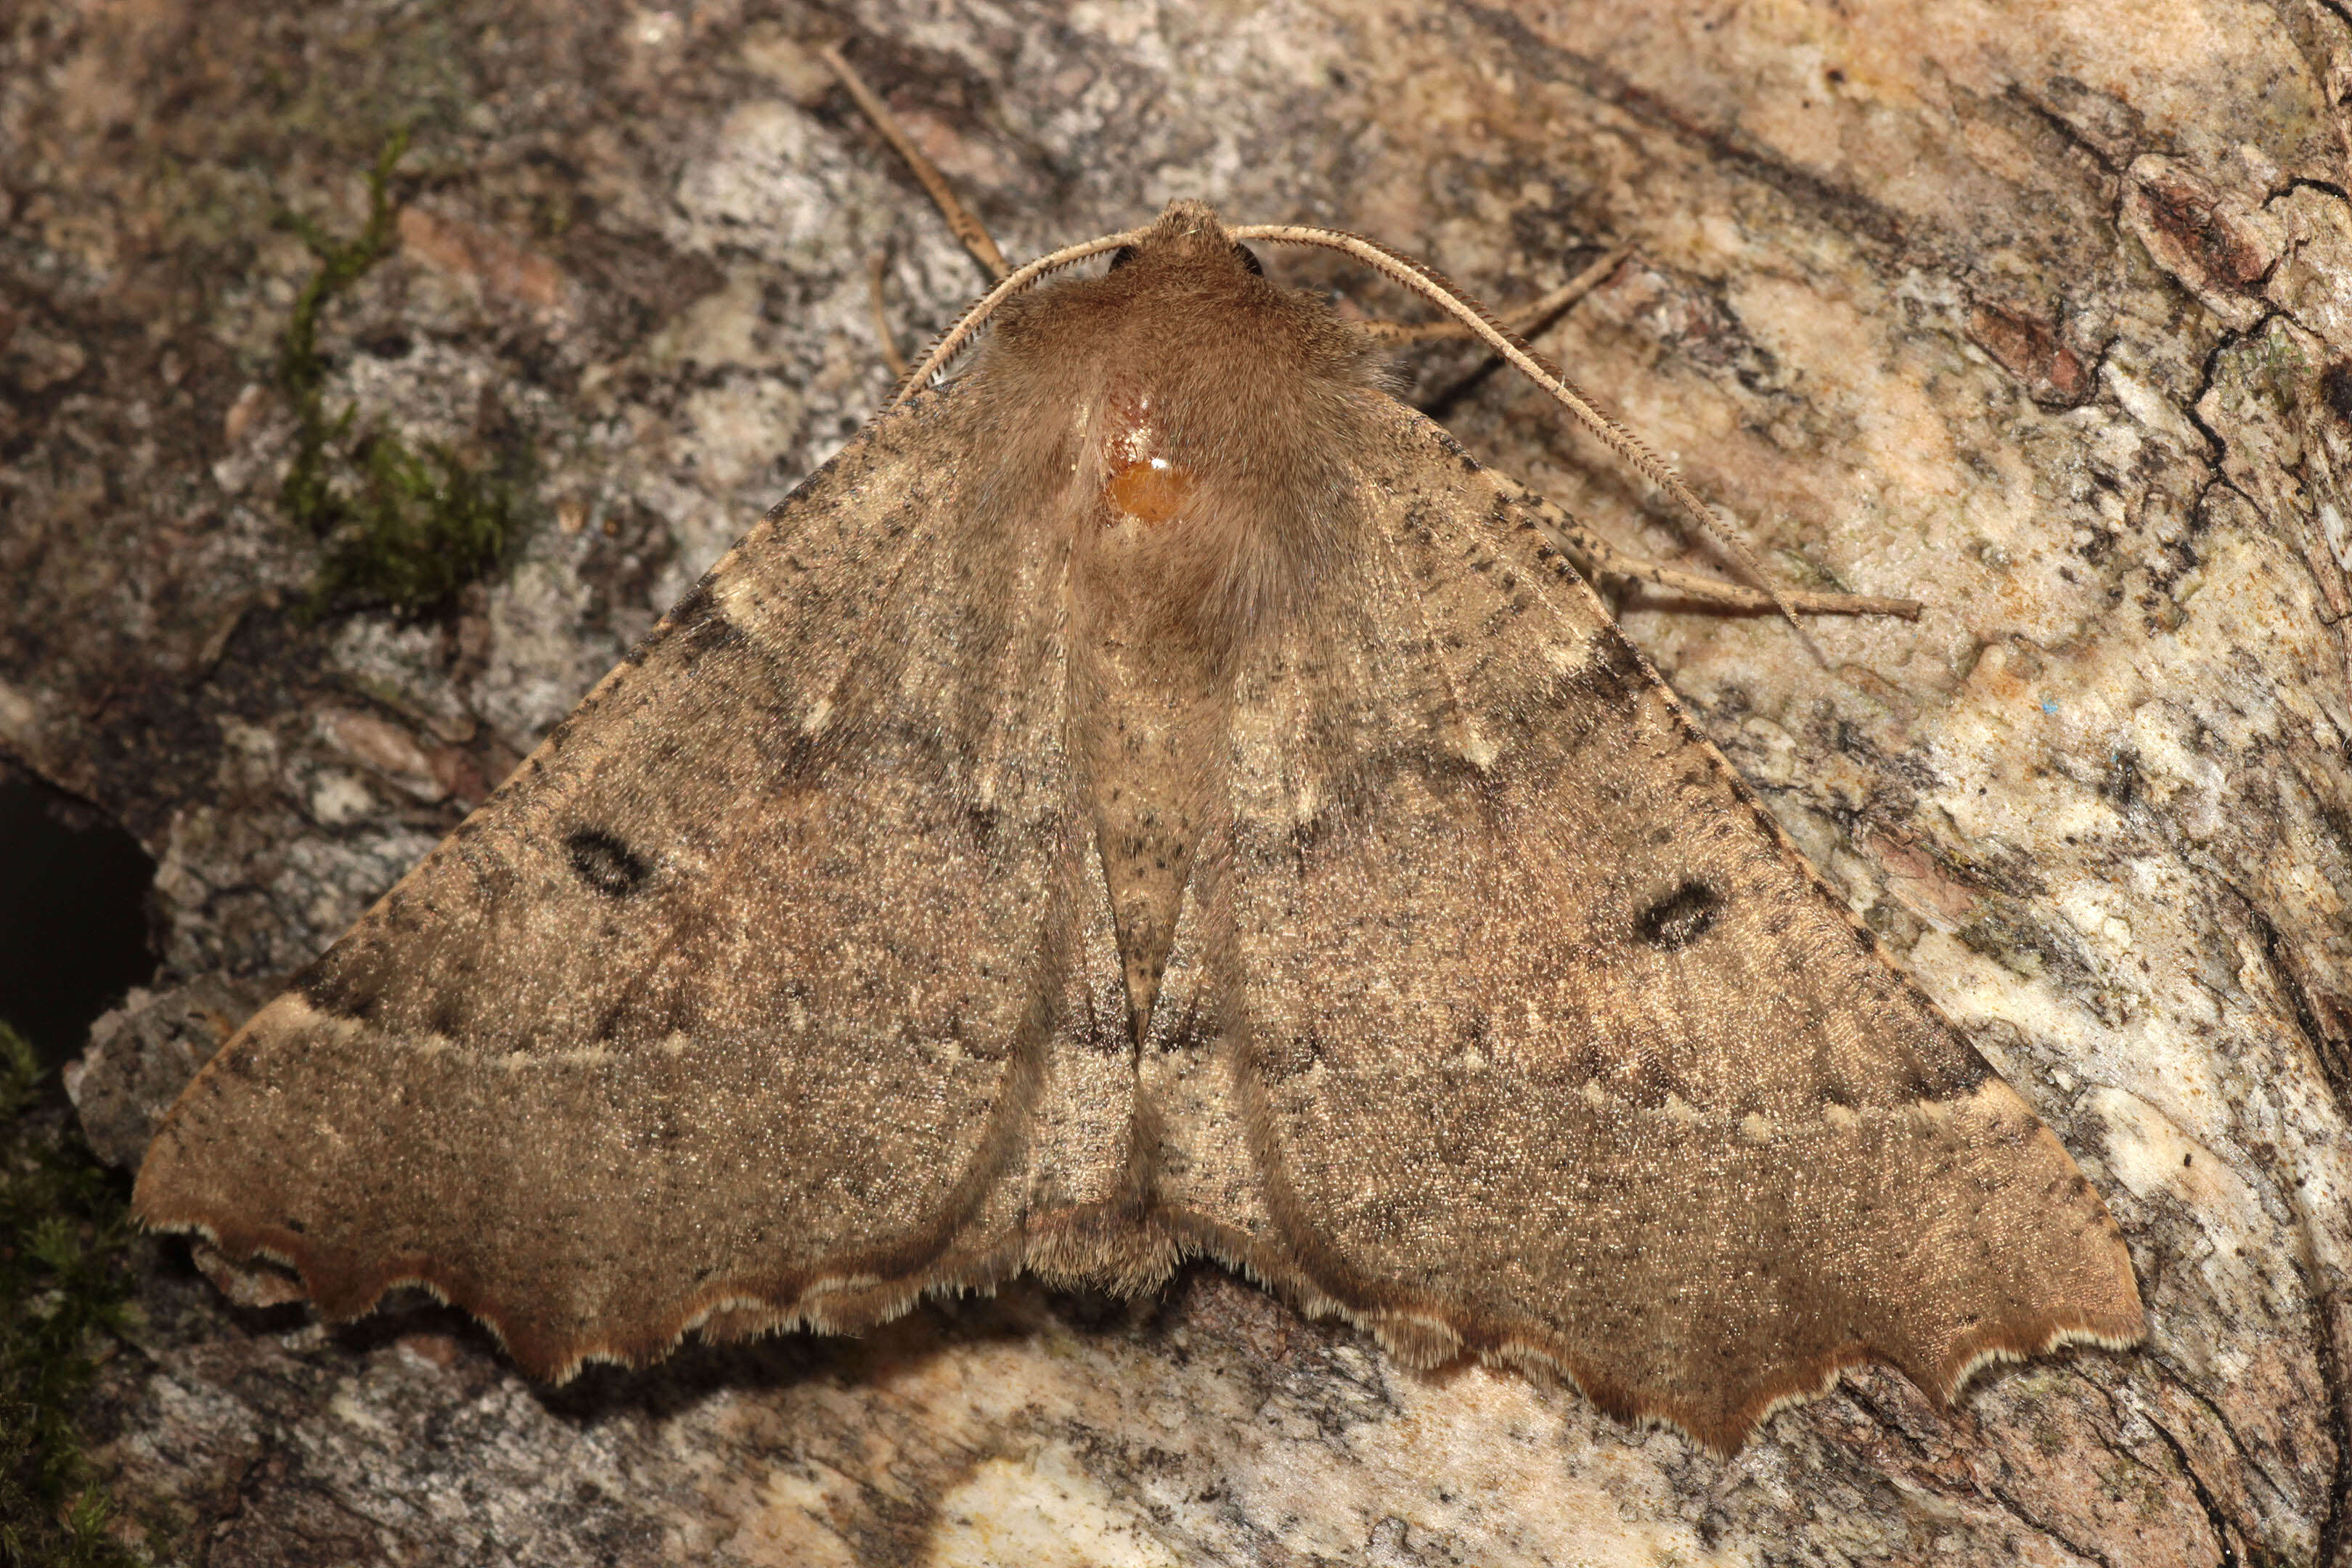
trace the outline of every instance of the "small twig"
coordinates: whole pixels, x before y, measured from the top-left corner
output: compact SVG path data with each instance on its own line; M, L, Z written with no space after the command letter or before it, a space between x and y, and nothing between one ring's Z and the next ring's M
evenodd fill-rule
M1528 305L1500 318L1504 329L1524 337L1532 337L1614 272L1633 249L1630 244L1619 244L1578 274L1574 279ZM1411 324L1384 321L1359 322L1360 328L1384 342L1400 343L1467 340L1476 335L1465 323L1451 319Z
M888 259L887 251L877 251L869 258L868 268L871 308L881 353L894 380L904 381L908 368L908 363L897 345L885 306L884 279Z
M1770 612L1779 607L1807 616L1889 616L1916 622L1924 606L1915 599L1783 589L1777 595L1666 566L1624 552L1590 530L1549 499L1530 489L1512 486L1516 499L1534 511L1537 524L1554 546L1581 567L1589 578L1637 582L1685 599L1723 607Z
M1777 605L1798 639L1825 664L1819 649L1745 542L1727 529L1669 465L1661 459L1633 432L1601 411L1594 400L1528 343L1431 267L1381 243L1345 232L1299 225L1244 225L1227 230L1234 240L1309 245L1345 252L1425 298L1457 319L1477 338L1554 399L1625 463L1664 490L1727 551Z
M970 252L1000 281L1009 273L1010 267L979 219L957 197L941 173L914 143L879 97L847 63L836 46L827 44L816 51L843 84L864 113L907 162L940 209L954 233Z

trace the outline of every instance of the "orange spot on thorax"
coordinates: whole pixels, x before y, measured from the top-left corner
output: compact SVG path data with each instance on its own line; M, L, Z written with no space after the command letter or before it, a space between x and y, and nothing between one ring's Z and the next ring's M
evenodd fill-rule
M1123 516L1150 526L1164 523L1181 510L1193 491L1192 473L1167 458L1149 393L1125 392L1115 395L1107 413L1105 434L1106 479L1102 495L1116 524Z

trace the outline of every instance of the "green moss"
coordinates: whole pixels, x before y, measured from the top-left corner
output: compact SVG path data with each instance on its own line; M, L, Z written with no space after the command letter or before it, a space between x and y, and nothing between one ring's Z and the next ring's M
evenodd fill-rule
M511 490L498 479L475 472L451 447L435 442L415 452L394 436L374 432L356 441L350 455L358 482L337 525L322 534L331 545L315 588L314 611L378 604L412 616L444 608L462 586L485 574L501 561L515 532Z
M336 241L308 218L288 214L279 222L300 237L319 264L297 300L281 342L277 377L298 418L296 451L279 494L286 513L324 544L325 555L306 614L311 617L337 609L381 605L411 616L445 608L460 588L498 566L516 536L514 491L502 479L474 470L452 447L435 442L415 451L392 432L372 428L354 433L355 405L330 416L323 398L328 365L316 346L321 315L394 247L397 208L390 195L391 175L408 148L409 133L404 129L388 137L369 174L369 215L358 237Z
M98 1568L142 1562L110 1532L111 1507L83 1457L75 1418L97 1373L93 1351L126 1326L130 1311L123 1257L131 1229L122 1193L59 1111L40 1110L37 1085L43 1071L27 1040L0 1023L0 1564L18 1568L37 1564Z

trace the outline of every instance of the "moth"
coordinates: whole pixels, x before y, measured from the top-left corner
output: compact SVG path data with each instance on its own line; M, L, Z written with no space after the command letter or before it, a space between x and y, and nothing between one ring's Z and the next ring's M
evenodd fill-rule
M1570 1379L1606 1412L1672 1423L1720 1453L1852 1363L1882 1361L1943 1402L1987 1359L2142 1336L2143 1310L2116 1225L2054 1136L1906 978L1790 843L1555 546L1555 513L1386 392L1380 342L1315 298L1269 283L1243 241L1334 244L1483 322L1437 279L1372 243L1311 228L1225 228L1206 205L1179 201L1150 224L1015 270L934 352L889 407L744 538L483 806L224 1047L178 1100L138 1176L140 1217L292 1268L327 1318L357 1316L396 1284L420 1284L485 1321L530 1374L561 1381L587 1361L650 1362L684 1336L854 1331L1017 1275L1139 1294L1203 1256L1360 1328L1412 1367L1469 1355ZM929 384L985 321L992 329L968 374ZM1523 343L1486 323L1490 342L1565 388ZM1108 251L1108 271L1039 280Z

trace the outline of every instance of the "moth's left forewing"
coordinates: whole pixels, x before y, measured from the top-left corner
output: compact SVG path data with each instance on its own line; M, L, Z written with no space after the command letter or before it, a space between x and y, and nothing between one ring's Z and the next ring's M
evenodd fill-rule
M1205 868L1201 957L1261 1196L1226 1221L1224 1247L1313 1300L1333 1300L1409 1355L1439 1356L1458 1346L1561 1367L1614 1413L1666 1419L1728 1449L1778 1401L1815 1392L1842 1364L1884 1359L1942 1396L1985 1354L2032 1352L2067 1335L2131 1341L2142 1320L2129 1266L2111 1219L2050 1132L1878 951L1869 932L1801 857L1501 484L1424 418L1384 401L1360 470L1366 531L1291 625L1242 669L1235 705L1231 847Z
M986 1283L1020 1267L1027 1150L1072 960L1070 866L1077 851L1063 745L1064 548L1034 529L974 513L960 500L973 439L955 397L934 396L885 416L750 535L487 804L225 1047L184 1093L146 1156L136 1205L151 1226L205 1231L232 1259L260 1252L292 1262L328 1317L354 1315L395 1282L422 1281L494 1324L527 1370L562 1376L586 1356L647 1359L692 1325L853 1327L895 1315L929 1288Z

